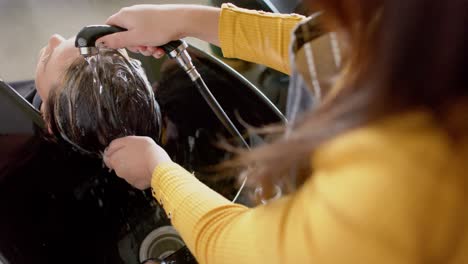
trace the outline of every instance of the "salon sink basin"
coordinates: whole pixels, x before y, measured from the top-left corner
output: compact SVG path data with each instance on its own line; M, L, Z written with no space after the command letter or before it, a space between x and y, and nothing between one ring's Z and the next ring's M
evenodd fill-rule
M159 252L170 263L197 263L185 247L177 239L163 210L152 197L150 191L141 191L134 189L121 179L104 168L101 161L81 155L67 146L58 145L45 140L42 130L44 125L39 113L28 101L28 96L22 96L9 85L0 80L0 263L97 263L130 264L139 263L146 258L145 252ZM238 191L233 180L216 180L214 175L202 169L208 165L216 163L230 155L213 145L217 136L229 138L226 132L193 87L189 98L197 109L183 109L171 106L181 101L159 98L163 115L171 125L172 137L165 140L163 146L175 160L213 188L230 199ZM202 75L210 75L209 71L215 68L214 76L230 83L230 87L220 87L214 79L207 82L213 93L239 128L245 123L256 126L283 121L281 113L251 84L219 61L192 46L189 50ZM169 85L172 78L179 78L179 72L161 81L160 85ZM158 86L156 96L167 97L163 87ZM23 83L32 86L33 81ZM259 140L250 137L252 143Z

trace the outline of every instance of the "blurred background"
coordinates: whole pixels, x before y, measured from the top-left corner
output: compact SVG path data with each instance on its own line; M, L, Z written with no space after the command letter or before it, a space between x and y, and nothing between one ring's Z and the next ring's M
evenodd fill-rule
M138 4L172 4L176 3L193 4L208 4L209 0L85 0L0 0L0 34L2 41L0 41L0 78L8 82L22 80L33 79L39 50L46 45L49 38L52 34L57 33L67 38L76 34L83 26L93 24L103 24L107 17L118 11L122 7ZM204 50L208 49L208 44L189 38L190 43Z

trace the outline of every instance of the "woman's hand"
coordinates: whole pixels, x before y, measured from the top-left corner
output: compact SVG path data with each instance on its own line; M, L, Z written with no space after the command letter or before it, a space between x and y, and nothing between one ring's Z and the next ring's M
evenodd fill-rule
M124 8L107 19L106 23L128 29L128 31L121 32L105 36L97 40L97 43L113 49L122 48L127 48L134 52L139 52L146 56L163 57L164 51L159 46L166 44L173 40L177 40L187 36L196 37L213 43L218 45L218 24L220 9L206 6L188 5L137 5Z
M154 170L160 163L171 162L171 160L167 153L150 138L149 137L127 136L129 137L120 138L112 141L104 155L104 162L110 169L114 169L117 175L125 180L130 184L135 187L142 190L150 187L152 174Z

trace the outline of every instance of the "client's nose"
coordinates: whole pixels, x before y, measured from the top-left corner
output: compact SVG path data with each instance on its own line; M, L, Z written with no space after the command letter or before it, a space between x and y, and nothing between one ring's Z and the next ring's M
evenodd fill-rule
M54 48L61 44L65 39L64 37L58 34L53 34L49 39L48 45L53 49Z

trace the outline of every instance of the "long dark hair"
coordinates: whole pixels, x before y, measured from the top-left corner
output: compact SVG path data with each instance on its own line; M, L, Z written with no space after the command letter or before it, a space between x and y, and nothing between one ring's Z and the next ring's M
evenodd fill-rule
M294 130L288 138L281 138L272 143L242 154L233 163L251 167L250 181L269 189L273 184L282 183L285 187L293 180L297 180L299 184L309 178L313 170L310 166L310 156L317 147L345 132L387 117L411 111L424 111L430 114L454 140L468 132L468 105L466 101L468 94L468 33L465 28L468 24L467 1L461 0L434 1L418 0L377 0L373 1L331 0L314 0L314 9L320 8L324 10L326 25L329 29L337 32L346 43L346 63L339 79L340 86L337 93L328 98L316 109L306 113L293 125ZM292 168L298 169L298 179L292 179L289 174Z
M112 140L125 136L132 135L149 136L158 142L161 129L160 110L151 86L148 82L141 66L134 60L125 56L120 51L103 49L98 55L96 65L96 73L83 58L78 58L68 69L60 86L55 88L50 92L45 109L44 117L49 129L52 133L53 139L61 142L70 144L78 150L84 153L99 157Z

